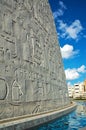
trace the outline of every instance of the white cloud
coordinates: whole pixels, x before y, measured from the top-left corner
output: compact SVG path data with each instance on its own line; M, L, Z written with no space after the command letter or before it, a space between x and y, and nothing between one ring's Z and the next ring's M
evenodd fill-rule
M83 29L83 28L79 20L74 20L76 21L72 22L72 24L68 26L66 22L65 24L62 20L57 21L59 22L59 29L61 32L60 36L64 38L68 38L67 39L71 38L77 40L79 39L80 34Z
M62 1L59 1L59 8L57 9L58 10L53 13L54 19L56 19L58 17L63 15L66 8L66 7Z
M59 4L61 8L66 9L67 9L63 2L61 1L59 1Z
M53 14L55 20L58 16L62 16L64 14L63 10L59 9L57 9L59 10L53 13Z
M65 72L67 81L68 80L73 80L79 78L80 75L79 74L76 69L66 69Z
M67 44L65 45L61 48L60 46L62 57L62 58L67 59L72 57L79 53L79 51L78 50L74 51L74 49L72 45Z
M86 69L85 65L82 65L81 67L77 69L78 72L85 73L86 71Z
M67 80L71 80L78 79L79 78L81 73L85 73L86 71L86 66L82 65L81 67L77 68L69 69L71 68L69 68L65 70L66 78Z

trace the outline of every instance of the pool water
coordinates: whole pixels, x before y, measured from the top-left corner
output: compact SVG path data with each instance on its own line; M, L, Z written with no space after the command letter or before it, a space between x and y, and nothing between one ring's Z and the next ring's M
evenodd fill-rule
M69 114L58 119L48 123L42 125L36 128L30 129L33 130L79 130L79 128L81 128L86 127L86 102L79 101L81 102L77 102L78 105L76 110Z

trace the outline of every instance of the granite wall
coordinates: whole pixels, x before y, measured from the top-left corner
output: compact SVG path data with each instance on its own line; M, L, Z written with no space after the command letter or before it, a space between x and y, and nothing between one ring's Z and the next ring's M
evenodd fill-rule
M57 37L54 23L50 7L48 1L49 0L0 0L0 119L8 118L9 117L14 117L29 114L34 114L55 109L64 105L67 105L69 102L67 87L65 79L65 77L60 50L59 44L57 40Z

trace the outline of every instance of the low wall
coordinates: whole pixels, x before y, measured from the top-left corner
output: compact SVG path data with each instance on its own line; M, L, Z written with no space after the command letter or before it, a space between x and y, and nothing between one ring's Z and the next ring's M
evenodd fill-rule
M61 109L48 112L40 114L30 116L26 115L28 116L23 116L15 118L11 118L2 120L0 122L0 130L22 130L37 126L38 125L45 123L54 119L58 118L67 114L74 110L76 108L76 104L74 103L69 106L65 106L67 107Z

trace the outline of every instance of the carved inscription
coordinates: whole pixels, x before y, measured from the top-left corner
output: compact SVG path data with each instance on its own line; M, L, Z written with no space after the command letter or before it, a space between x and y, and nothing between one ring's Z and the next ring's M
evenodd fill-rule
M48 1L49 0L0 0L0 119L18 116L21 116L25 114L31 114L38 113L54 109L61 106L61 104L65 104L64 105L69 103L68 95L67 94L65 78L63 67L61 60L60 48L58 44L55 29L55 25L54 25L52 16Z
M7 95L7 86L5 80L0 78L0 100L5 100L5 99Z
M21 86L15 81L14 80L12 87L12 100L15 101L19 101L21 96L23 95L23 93L21 89Z

